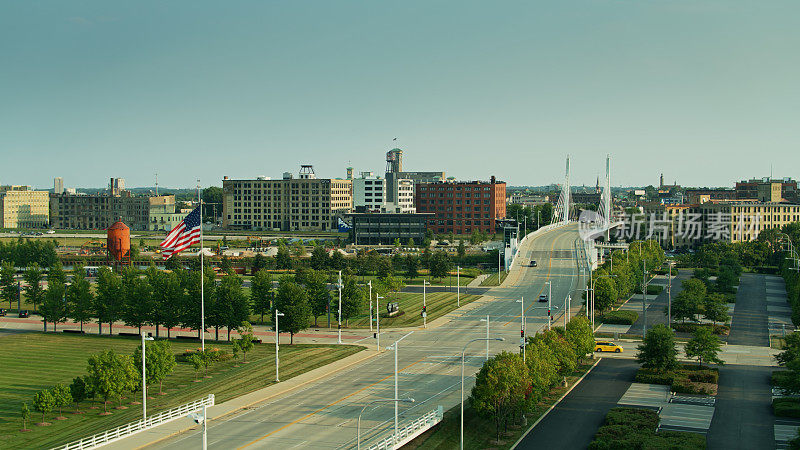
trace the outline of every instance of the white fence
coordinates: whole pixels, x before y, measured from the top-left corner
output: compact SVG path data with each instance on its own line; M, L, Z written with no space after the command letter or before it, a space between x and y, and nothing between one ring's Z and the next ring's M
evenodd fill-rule
M433 410L413 421L399 430L398 434L393 434L381 439L375 444L369 447L369 450L381 450L396 449L400 448L441 421L443 417L443 407L438 405L437 409Z
M209 407L214 405L214 395L210 394L208 397L153 415L144 420L129 423L114 429L78 440L56 448L60 450L85 449L90 449L102 446L122 439L137 433L188 415L205 407Z

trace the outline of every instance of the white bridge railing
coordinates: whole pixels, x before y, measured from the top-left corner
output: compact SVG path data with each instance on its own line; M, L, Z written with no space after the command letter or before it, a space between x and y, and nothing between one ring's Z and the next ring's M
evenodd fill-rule
M392 434L383 438L368 448L370 450L381 450L396 449L400 448L441 421L443 417L443 406L438 406L437 408L418 418L413 421L399 430L398 434Z
M113 429L71 442L63 446L55 447L55 449L63 450L82 449L90 449L102 446L130 436L137 433L188 415L205 407L209 407L214 405L214 395L210 394L208 397L153 415L144 420L129 423Z

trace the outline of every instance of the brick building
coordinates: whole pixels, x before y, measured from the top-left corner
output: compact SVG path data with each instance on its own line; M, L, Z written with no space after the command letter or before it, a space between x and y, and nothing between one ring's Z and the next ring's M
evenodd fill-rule
M477 230L495 234L496 228L495 220L504 218L506 213L506 182L497 181L493 175L489 182L481 181L461 181L417 184L415 202L418 213L432 213L436 215L427 220L427 228L437 233L469 234Z

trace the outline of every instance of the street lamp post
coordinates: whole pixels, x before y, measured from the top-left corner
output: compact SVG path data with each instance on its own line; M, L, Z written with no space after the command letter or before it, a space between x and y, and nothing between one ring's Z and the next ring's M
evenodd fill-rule
M426 286L431 284L426 280L423 280L423 313L422 311L423 322L424 328L427 328L427 318L426 297Z
M467 342L464 347L462 351L461 366L461 390L460 413L460 449L463 450L464 446L464 441L463 437L464 425L463 417L464 415L463 411L464 395L464 376L465 354L467 346L471 343L474 342L486 340L504 341L504 338L492 338L488 339L484 338L479 338L473 339Z
M376 294L376 340L377 344L376 349L379 353L380 351L380 332L379 311L380 309L379 304L379 300L385 298Z
M279 379L279 317L284 316L284 314L279 312L276 308L275 313L275 354L276 374L275 381L277 382L281 381Z
M668 263L669 274L668 272L668 307L667 311L668 315L667 319L669 323L667 324L668 328L671 328L671 282L672 280L671 269L674 264L671 260Z
M338 273L338 331L338 344L342 344L341 335L341 320L342 288L341 269Z
M413 330L399 339L391 346L386 349L394 350L394 376L395 380L394 393L394 398L398 398L398 391L399 385L398 372L399 374L398 365L398 352L399 342L401 341L413 333ZM399 404L395 403L394 425L395 429L395 437L399 432L398 409L398 405Z
M145 341L152 341L155 339L149 335L146 336L145 332L142 332L141 335L142 340L141 344L142 350L141 349L142 365L142 404L143 422L147 417L147 406L146 399L147 401L146 384L146 366Z
M551 313L551 304L552 284L549 280L545 283L548 285L548 331L552 330L551 329L551 320L552 322Z
M356 439L357 446L357 450L360 449L360 431L361 417L366 408L371 405L375 403L384 402L394 402L395 404L401 402L405 402L412 403L416 401L412 398L400 399L394 398L396 399L382 399L374 400L366 404L362 409L358 416L357 425L357 441Z
M460 307L460 266L457 266L457 306Z
M642 308L644 320L643 323L643 333L642 335L643 339L646 335L647 327L647 319L646 296L647 284L646 280L647 274L645 262L643 258L642 262L643 268L642 295ZM641 251L641 245L640 248Z
M371 299L372 301L372 289L371 280L368 281L369 291L369 300L368 300L370 312L370 320L369 318L370 326L370 332L374 331L373 330L373 305Z
M520 346L522 353L524 363L526 359L525 346L525 331L526 327L524 303L524 297L520 297L520 300L515 301L521 304L521 314L520 318L521 318L520 342ZM488 326L488 319L487 321L487 328Z

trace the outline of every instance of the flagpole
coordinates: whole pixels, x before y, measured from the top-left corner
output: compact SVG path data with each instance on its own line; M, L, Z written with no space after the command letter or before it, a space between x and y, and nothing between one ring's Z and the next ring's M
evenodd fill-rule
M202 225L203 223L202 198L200 194L200 185L198 179L198 196L200 207L200 255L201 265L200 269L201 299L201 347L204 352L205 347L204 345L205 339L204 312L204 262L203 239L203 230Z

